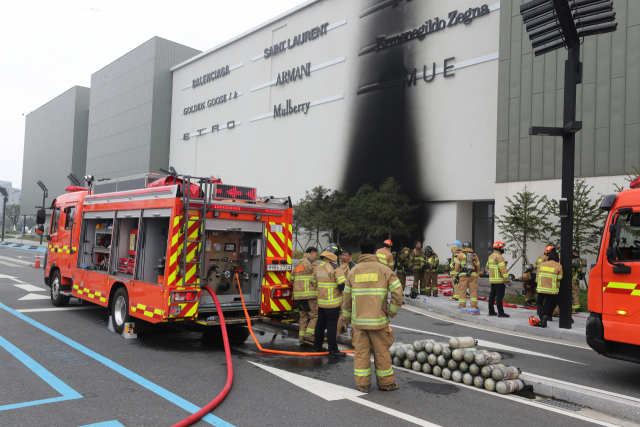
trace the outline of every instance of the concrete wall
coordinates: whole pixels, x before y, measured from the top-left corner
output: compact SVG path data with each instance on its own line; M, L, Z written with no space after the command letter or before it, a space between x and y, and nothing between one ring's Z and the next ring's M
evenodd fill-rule
M587 37L581 49L581 59L583 63L583 83L577 87L577 120L583 121L583 130L576 135L575 175L581 177L622 175L626 171L632 171L634 166L640 167L640 2L636 0L614 0L613 5L618 25L617 31L609 34ZM564 65L568 52L563 49L535 58L518 9L523 0L503 1L500 23L500 48L496 182L510 182L561 178L562 138L529 136L529 126L561 126L563 113Z
M180 172L198 175L219 175L225 182L258 187L259 194L290 195L295 202L304 196L304 191L320 185L353 193L365 182L378 187L389 175L395 177L416 202L491 200L494 195L498 73L498 52L500 4L490 4L492 13L477 18L469 25L460 24L429 34L423 41L413 40L376 52L361 54L381 36L389 37L417 28L430 19L447 19L449 12L483 6L476 0L442 1L438 0L404 1L367 15L362 14L366 9L383 3L379 0L325 0L308 2L293 13L276 19L228 43L204 53L174 68L170 163ZM338 25L319 38L265 59L260 57L265 48L294 37L324 23ZM283 85L256 88L262 84L277 80L279 73L309 63L313 67L335 60L335 64L312 72L310 77ZM426 64L429 76L435 61L437 70L443 67L445 59L456 57L447 63L460 66L451 78L439 73L430 84L420 78L408 88L403 82L415 67L420 74ZM273 119L274 106L292 100L293 104L323 100L335 96L334 101L311 107L308 113ZM441 206L448 213L450 206L436 203L430 218L422 218L421 230L434 245L449 243L456 237L454 232L432 239L433 223L446 215L436 209ZM481 172L465 185L449 185L457 163ZM237 98L193 113L183 113L186 108L235 92L243 94ZM192 80L228 65L231 74L197 87L192 87ZM470 239L471 219L470 213L463 218ZM446 219L453 222L457 228L457 214ZM235 121L235 129L224 128L230 121ZM380 83L373 91L365 88ZM222 129L210 132L215 124Z
M13 187L11 182L5 181L0 181L0 187L4 187L7 191L8 195L8 199L7 206L15 204L20 204L21 194L21 190ZM0 195L0 219L3 213L4 207L3 199Z
M66 176L72 171L82 178L85 173L87 134L87 107L89 103L89 88L75 86L26 116L22 182L21 215L33 215L37 210L35 206L41 206L43 193L37 183L40 179L47 187L49 194L46 204L49 205L56 196L64 192L64 188L70 183Z
M154 37L92 75L86 168L88 173L94 175L96 179L120 177L149 172L157 172L160 167L167 168L170 121L171 89L172 84L169 68L174 65L196 55L199 51L160 38Z

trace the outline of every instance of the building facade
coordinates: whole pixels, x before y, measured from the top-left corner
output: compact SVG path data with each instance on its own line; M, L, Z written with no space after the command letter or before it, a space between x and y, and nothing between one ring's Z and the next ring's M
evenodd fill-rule
M563 126L564 64L568 52L562 49L538 57L534 55L519 12L520 1L502 2L500 25L500 43L495 201L497 214L502 216L507 199L525 188L557 200L561 197L562 139L554 137L529 136L529 126ZM582 83L577 86L577 120L583 122L583 128L576 135L575 177L585 179L588 185L593 186L593 196L616 193L614 184L627 187L626 172L634 172L634 167L640 168L640 2L633 0L614 0L613 5L616 14L617 32L584 38L580 54L583 65ZM531 246L529 256L535 258L543 249L547 242L538 242Z
M20 206L21 194L21 190L13 187L12 182L6 181L0 181L0 187L7 189L8 197L7 206L16 204ZM0 217L1 219L4 209L4 205L2 196L0 198Z
M355 193L366 182L378 188L388 177L394 177L414 201L421 202L425 208L419 233L443 258L449 250L447 243L455 239L492 241L493 227L487 220L493 208L495 179L500 3L485 4L478 0L438 1L312 0L239 36L173 67L173 104L171 116L170 163L179 172L199 176L218 175L226 182L242 185L258 185L261 194L288 195L295 202L316 185Z
M81 178L85 173L87 146L87 134L89 110L89 88L75 86L37 109L26 116L22 178L21 215L34 215L37 210L36 206L42 206L43 190L37 185L37 181L42 181L49 192L48 204L70 184L66 176L73 171Z
M169 68L201 52L158 37L154 37L98 71L91 76L91 87L87 154L86 159L86 171L97 179L108 178L115 178L149 172L158 172L158 168L168 168L172 83Z

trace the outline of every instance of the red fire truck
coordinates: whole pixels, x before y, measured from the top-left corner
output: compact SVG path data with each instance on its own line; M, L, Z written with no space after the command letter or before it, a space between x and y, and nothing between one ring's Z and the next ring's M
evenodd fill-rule
M600 208L608 212L597 261L591 268L588 295L588 307L591 312L587 322L587 343L598 353L611 358L640 363L640 177L631 182L630 189L604 197Z
M172 175L145 174L126 178L94 182L88 176L89 188L71 186L53 201L48 235L49 245L45 261L45 284L50 287L52 305L65 306L73 297L109 308L116 332L122 332L125 323L136 317L152 323L189 321L204 325L219 325L212 297L200 287L206 283L216 292L228 323L246 323L242 308L240 288L252 319L289 318L293 304L290 277L292 261L292 208L290 198L258 197L255 188L224 184L219 179ZM44 234L45 210L38 211L39 232Z

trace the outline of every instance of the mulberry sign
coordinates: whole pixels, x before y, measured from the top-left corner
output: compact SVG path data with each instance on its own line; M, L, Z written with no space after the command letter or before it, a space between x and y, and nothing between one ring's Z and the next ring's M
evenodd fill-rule
M448 14L448 19L441 19L437 17L434 19L430 19L418 28L390 37L377 37L374 51L384 50L389 47L414 40L422 40L429 34L460 24L470 25L475 18L490 14L489 6L485 4L481 7L471 8L463 12L455 10Z
M311 102L309 102L296 105L292 105L291 100L287 100L284 108L282 108L282 104L274 105L273 118L282 117L294 114L302 113L307 114L309 110Z

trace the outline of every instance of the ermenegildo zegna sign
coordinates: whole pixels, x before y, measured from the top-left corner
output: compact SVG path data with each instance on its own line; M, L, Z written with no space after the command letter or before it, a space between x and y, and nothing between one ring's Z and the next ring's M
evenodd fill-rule
M412 30L388 38L383 36L376 39L375 51L379 51L387 48L393 46L413 40L422 40L429 34L460 24L470 25L475 18L490 14L489 6L486 4L480 7L470 8L466 11L462 12L455 10L448 14L448 19L441 19L437 17L434 19L430 19L421 26Z

